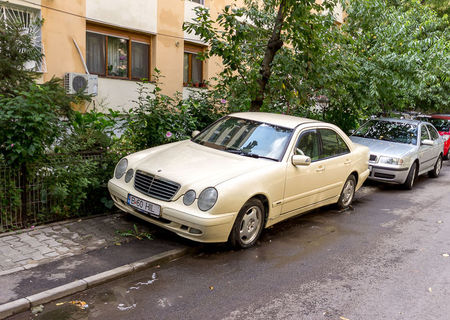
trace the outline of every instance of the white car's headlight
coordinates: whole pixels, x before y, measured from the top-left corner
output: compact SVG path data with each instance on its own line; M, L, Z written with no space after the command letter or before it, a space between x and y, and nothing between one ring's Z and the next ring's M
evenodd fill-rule
M403 159L399 158L390 157L382 156L379 159L379 163L385 164L398 165L402 165L404 163Z
M208 187L201 192L198 199L198 206L200 210L205 211L209 210L210 209L214 206L216 202L218 197L218 193L216 189L212 187Z
M446 141L450 139L450 135L444 134L446 135L442 135L443 140Z
M128 165L128 161L125 157L118 162L118 163L115 170L115 177L116 179L120 179L125 173Z
M183 203L188 206L192 204L195 201L196 197L196 192L193 190L188 190L183 197Z

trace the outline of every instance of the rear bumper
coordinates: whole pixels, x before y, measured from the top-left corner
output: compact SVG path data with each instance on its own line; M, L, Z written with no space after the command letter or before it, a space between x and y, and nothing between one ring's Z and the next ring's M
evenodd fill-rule
M180 206L176 205L172 202L168 202L157 200L141 194L133 190L130 192L115 183L112 178L108 183L108 188L115 205L120 209L150 223L166 229L186 238L200 242L226 242L234 222L237 213L229 213L214 215L207 214L199 210L194 214L179 210ZM141 213L126 203L129 193L161 206L161 216L157 218Z

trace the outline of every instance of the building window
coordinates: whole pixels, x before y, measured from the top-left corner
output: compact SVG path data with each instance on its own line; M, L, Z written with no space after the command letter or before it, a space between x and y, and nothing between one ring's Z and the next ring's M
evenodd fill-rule
M13 5L0 4L0 19L5 22L6 26L18 23L23 28L23 32L30 34L35 47L38 51L43 53L42 37L40 23L37 22L40 18L40 11L36 9ZM38 64L34 61L30 61L26 63L24 67L29 70L40 72L44 72L46 68L45 67L45 57L43 57L41 62Z
M203 61L199 59L199 53L203 50L201 46L187 45L186 43L184 52L183 75L183 85L185 86L204 87L203 76Z
M150 40L144 36L138 36L131 33L127 33L120 31L116 35L111 31L104 28L96 28L92 27L93 31L89 30L86 35L86 57L88 69L90 73L105 77L117 78L134 80L149 79L150 73ZM97 32L98 29L104 32Z
M204 5L204 0L190 0L188 1L194 2L199 4Z

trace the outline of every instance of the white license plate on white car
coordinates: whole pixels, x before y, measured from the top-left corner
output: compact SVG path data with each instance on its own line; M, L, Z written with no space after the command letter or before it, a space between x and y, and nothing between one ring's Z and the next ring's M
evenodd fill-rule
M160 215L161 207L158 205L142 199L132 195L133 194L128 194L128 196L127 203L131 206L135 208L139 211L145 214L151 215L156 217L160 217Z

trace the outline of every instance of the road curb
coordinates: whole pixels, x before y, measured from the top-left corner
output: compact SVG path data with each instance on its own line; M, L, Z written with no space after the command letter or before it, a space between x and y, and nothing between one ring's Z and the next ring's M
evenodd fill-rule
M185 248L181 249L175 249L164 252L145 259L140 260L91 276L78 280L23 298L0 305L0 319L4 319L18 313L26 311L35 306L53 301L61 298L96 286L125 276L154 266L180 258L189 253L193 253L197 250L194 248Z

